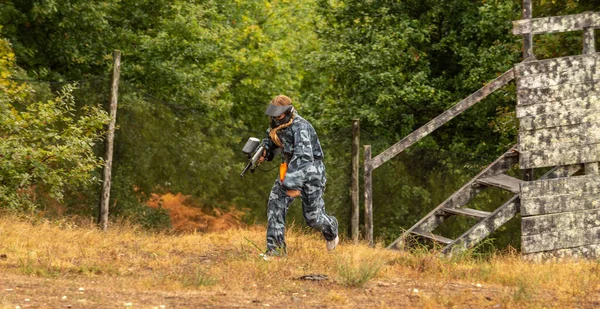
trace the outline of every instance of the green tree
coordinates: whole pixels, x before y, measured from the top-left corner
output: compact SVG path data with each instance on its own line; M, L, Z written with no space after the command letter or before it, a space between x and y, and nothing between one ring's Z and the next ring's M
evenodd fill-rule
M24 206L35 207L36 195L62 201L66 190L92 184L98 180L91 173L102 165L102 160L94 155L93 147L102 137L103 127L108 121L107 113L95 106L87 106L79 116L75 116L75 104L72 93L74 86L66 85L55 98L44 101L33 101L33 94L35 90L31 87L8 80L18 68L14 65L14 55L7 41L1 38L0 43L0 79L0 159L0 202L3 206L17 209Z
M108 21L108 17L116 7L117 1L89 1L83 0L61 1L52 0L46 1L22 0L0 2L0 23L3 27L2 33L13 45L20 66L24 68L30 76L45 79L79 79L86 75L97 75L103 71L109 58L112 47L111 40L114 36L114 30Z
M520 1L504 0L482 1L465 0L453 1L438 0L393 2L356 0L338 1L319 1L319 12L324 21L316 26L323 49L314 54L313 70L322 73L324 83L307 97L313 115L320 115L320 125L327 127L329 132L338 132L350 124L352 118L360 118L363 129L363 144L372 144L375 156L388 147L513 66L521 60L521 37L512 35L512 21L521 18ZM517 124L514 116L515 88L510 85L498 91L376 171L374 183L376 235L390 240L400 233L399 227L409 227L487 164L516 142ZM572 44L581 40L581 33L550 38L535 36L535 52L539 59L579 53L581 43ZM534 1L534 16L573 14L597 7L596 1L573 1ZM498 205L505 195L493 192L475 201L475 207L484 209ZM335 178L348 179L348 167L341 165L333 171ZM348 198L336 202L336 210L348 209ZM458 222L451 232L456 233L466 226ZM335 189L344 190L349 183L340 182ZM331 147L336 148L336 142L330 142ZM349 150L347 141L342 147Z
M252 175L260 181L239 180L238 173L244 162L239 150L249 135L262 137L268 122L262 112L269 99L282 92L298 98L305 72L301 62L318 44L311 26L313 2L294 3L287 1L156 1L61 1L39 2L14 0L1 3L0 24L5 25L3 33L13 41L20 64L33 76L52 79L73 79L106 74L111 49L116 48L123 50L122 83L115 154L113 195L117 203L116 212L127 215L137 215L140 204L151 191L170 191L191 194L202 204L212 207L236 203L240 207L256 209L262 218L265 197L273 177L264 173ZM93 101L101 97L92 92L78 94ZM94 45L87 42L93 37Z

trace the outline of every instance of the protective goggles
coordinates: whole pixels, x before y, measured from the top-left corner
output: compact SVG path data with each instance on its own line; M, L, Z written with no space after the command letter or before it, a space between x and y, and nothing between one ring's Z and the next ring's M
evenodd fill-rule
M272 104L269 104L265 112L265 114L272 117L276 117L288 112L289 111L293 109L293 105L283 106L276 106Z

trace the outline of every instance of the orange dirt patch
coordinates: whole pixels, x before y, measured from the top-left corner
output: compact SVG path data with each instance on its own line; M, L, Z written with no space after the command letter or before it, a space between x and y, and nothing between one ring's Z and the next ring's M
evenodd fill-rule
M198 205L194 205L189 196L178 193L174 195L171 193L161 195L153 193L150 198L146 203L150 208L161 208L167 210L169 214L173 228L179 232L192 232L197 231L204 232L221 231L244 226L241 218L245 213L232 207L228 211L224 212L218 209L213 209L213 215L208 214L204 211Z

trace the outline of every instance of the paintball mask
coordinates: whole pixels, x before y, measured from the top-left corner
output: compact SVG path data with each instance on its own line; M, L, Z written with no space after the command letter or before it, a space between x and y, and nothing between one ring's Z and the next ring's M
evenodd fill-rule
M288 123L292 115L295 110L292 105L284 106L278 106L271 104L267 108L265 112L266 115L270 116L271 122L271 128L275 128L283 124ZM276 118L283 114L287 115L281 119Z

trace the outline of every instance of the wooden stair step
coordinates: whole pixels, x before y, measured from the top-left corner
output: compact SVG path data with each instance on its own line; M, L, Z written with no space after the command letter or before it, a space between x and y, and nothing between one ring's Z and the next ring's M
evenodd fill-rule
M454 240L438 235L436 235L430 232L427 232L416 229L414 229L410 231L410 232L416 235L430 239L440 243L446 244L447 245L453 242Z
M514 193L520 193L520 184L522 180L509 176L505 174L500 174L496 175L482 178L476 180L477 183L496 187L507 190Z
M413 243L405 241L416 234L428 239L432 234L429 232L425 232L425 235L419 234L420 231L433 231L447 219L450 217L444 210L450 208L459 208L464 206L474 197L484 189L482 184L477 182L480 178L484 178L488 175L492 175L504 173L519 163L519 154L517 150L517 144L489 165L476 176L463 185L462 187L416 223L390 244L387 248L403 250ZM442 240L441 235L437 240ZM444 237L447 240L446 243L451 240ZM484 221L484 219L478 221ZM418 230L415 232L412 230Z
M457 215L461 215L470 217L478 219L488 218L491 214L491 212L477 210L469 208L447 208L442 210L445 211L443 212Z

